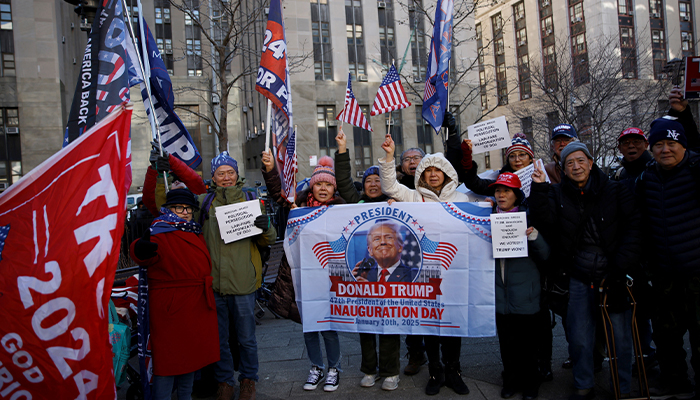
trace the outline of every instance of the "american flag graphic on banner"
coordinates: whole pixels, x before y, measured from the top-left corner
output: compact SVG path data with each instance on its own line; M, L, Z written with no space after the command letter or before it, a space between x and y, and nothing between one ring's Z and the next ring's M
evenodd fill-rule
M345 259L345 251L348 242L343 234L340 239L330 242L326 241L318 243L312 247L312 249L315 255L324 268L328 265L328 261L332 259Z
M442 267L448 270L457 252L457 247L450 243L444 242L436 242L429 239L424 235L420 242L423 253L423 258L426 260L434 260L439 261Z
M371 114L373 116L405 108L411 106L411 103L408 101L398 73L393 63L387 74L384 78L378 90L372 107Z
M296 192L296 173L298 169L297 167L296 146L296 129L294 129L289 139L286 148L286 157L284 163L283 176L284 186L286 189L286 199L290 202L294 204Z
M352 91L351 82L351 75L349 74L344 107L335 119L342 121L369 131L373 131L361 109Z

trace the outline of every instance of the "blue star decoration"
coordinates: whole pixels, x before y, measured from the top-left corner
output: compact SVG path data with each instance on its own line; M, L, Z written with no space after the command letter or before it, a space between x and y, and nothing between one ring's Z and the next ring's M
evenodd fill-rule
M0 262L2 259L2 252L4 248L5 242L9 233L10 229L10 224L0 227Z

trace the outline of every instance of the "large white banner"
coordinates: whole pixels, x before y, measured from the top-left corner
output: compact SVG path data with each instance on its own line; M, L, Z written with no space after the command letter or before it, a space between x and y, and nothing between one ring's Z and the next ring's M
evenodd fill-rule
M490 207L483 207L476 203L374 203L293 209L289 216L284 246L292 270L296 299L302 318L304 332L331 330L352 332L460 336L479 337L495 335L495 270L491 244Z

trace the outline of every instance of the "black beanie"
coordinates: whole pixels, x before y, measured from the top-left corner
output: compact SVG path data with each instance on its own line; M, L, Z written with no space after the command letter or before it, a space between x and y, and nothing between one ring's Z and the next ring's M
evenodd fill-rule
M192 206L196 209L199 209L199 205L196 197L190 190L186 189L173 189L175 190L170 190L167 194L165 206L180 204Z

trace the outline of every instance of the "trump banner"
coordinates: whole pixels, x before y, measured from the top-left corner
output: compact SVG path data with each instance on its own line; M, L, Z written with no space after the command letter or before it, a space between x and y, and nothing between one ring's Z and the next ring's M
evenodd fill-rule
M302 318L304 332L331 330L351 332L482 337L495 335L495 271L491 245L490 208L473 203L375 203L367 204L298 208L290 212L284 244L286 254L291 266L297 302Z
M125 213L125 192L131 106L117 109L67 146L30 172L0 196L0 322L0 397L8 399L99 399L116 398L112 365L113 356L108 333L108 302L118 260Z

